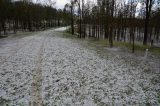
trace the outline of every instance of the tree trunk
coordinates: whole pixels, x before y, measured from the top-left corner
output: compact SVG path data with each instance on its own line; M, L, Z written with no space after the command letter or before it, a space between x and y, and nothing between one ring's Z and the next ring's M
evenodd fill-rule
M113 33L113 29L114 28L110 27L109 39L109 43L111 48L113 47L113 35L112 37Z
M73 16L74 18L73 11L73 4L71 7L71 23L72 35L74 35L74 19Z
M148 32L148 27L149 21L149 17L148 13L147 13L145 21L145 25L144 34L143 45L146 45L147 44Z
M146 0L146 11L145 24L144 36L143 45L146 45L147 44L148 36L148 28L150 15L151 11L152 5L153 0Z

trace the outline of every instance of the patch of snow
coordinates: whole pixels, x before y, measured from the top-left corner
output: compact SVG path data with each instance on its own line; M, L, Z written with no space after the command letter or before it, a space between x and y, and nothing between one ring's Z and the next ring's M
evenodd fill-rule
M68 29L68 27L62 27L60 28L56 28L54 31L62 32Z
M29 106L33 101L34 93L32 90L34 79L38 77L34 74L41 74L41 78L37 80L41 82L41 86L39 83L35 84L40 92L42 99L43 104L47 106L58 105L69 105L73 106L78 105L88 106L111 105L125 105L129 106L138 105L144 105L148 103L151 105L158 106L159 104L157 99L158 93L160 90L160 84L159 80L160 74L156 74L151 70L149 65L142 62L137 63L129 59L123 59L118 55L112 56L114 57L109 56L106 58L102 58L97 55L96 51L87 49L82 46L78 43L74 42L71 40L57 36L52 36L55 34L61 34L59 33L54 33L54 31L46 31L33 36L25 37L22 39L4 41L7 42L0 46L0 55L1 61L3 60L0 65L0 97L10 101L11 105L21 105ZM41 53L41 60L38 59ZM38 72L37 68L42 73L37 73ZM156 72L159 73L159 70L155 69ZM36 64L42 64L40 66ZM40 51L42 48L43 52Z

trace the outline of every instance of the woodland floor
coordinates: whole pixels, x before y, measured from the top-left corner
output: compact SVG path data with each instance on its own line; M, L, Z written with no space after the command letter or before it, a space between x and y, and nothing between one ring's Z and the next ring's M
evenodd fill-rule
M132 54L118 48L103 48L103 50L99 47L94 47L90 42L68 38L64 37L62 31L66 28L56 29L57 30L52 29L45 31L22 36L18 36L0 39L0 106L7 104L14 106L85 106L125 106L140 106L138 105L147 106L160 106L160 56L150 54L150 52L146 58L143 54Z

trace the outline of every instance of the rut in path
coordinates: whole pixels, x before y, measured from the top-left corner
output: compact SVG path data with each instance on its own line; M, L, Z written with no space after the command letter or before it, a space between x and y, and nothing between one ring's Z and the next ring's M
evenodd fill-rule
M42 43L41 47L37 55L38 55L37 63L36 68L33 72L33 81L31 90L32 100L30 104L32 106L42 106L43 104L41 91L42 85L42 63L41 65L42 61L43 49L44 47L45 37Z

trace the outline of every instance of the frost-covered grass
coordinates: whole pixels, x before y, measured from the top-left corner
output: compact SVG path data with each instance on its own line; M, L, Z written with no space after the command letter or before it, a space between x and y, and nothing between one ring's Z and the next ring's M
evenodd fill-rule
M140 44L136 43L135 46L135 52L145 52L147 48L149 51L149 52L153 53L155 55L159 55L160 53L160 48L156 47L152 47L149 45L145 46L142 44ZM119 47L123 49L123 48L128 49L128 52L131 52L132 50L132 44L131 44L128 42L124 42L114 41L113 45L115 46L113 47L118 47L119 49ZM99 40L92 38L88 39L87 40L91 43L95 43L93 44L98 45L103 47L107 47L108 46L109 48L109 44L108 40L103 40L101 39Z
M63 38L63 33L56 32L52 30L42 32L36 35L14 40L10 39L4 41L0 48L0 55L1 59L0 66L0 101L7 102L11 105L21 106L22 105L27 106L32 105L36 106L37 104L47 106L51 106L55 105L60 106L107 106L105 105L114 106L120 106L124 105L129 106L138 105L148 105L157 106L159 105L160 83L159 79L160 77L159 62L159 58L154 57L150 56L146 59L140 57L134 58L135 56L125 53L125 54L118 49L104 49L104 51L99 47L95 48L88 43L78 40Z

